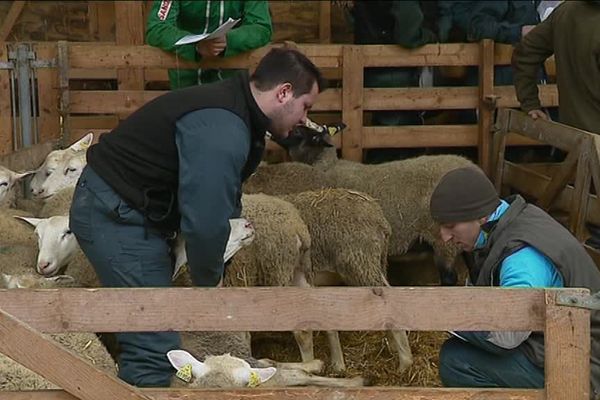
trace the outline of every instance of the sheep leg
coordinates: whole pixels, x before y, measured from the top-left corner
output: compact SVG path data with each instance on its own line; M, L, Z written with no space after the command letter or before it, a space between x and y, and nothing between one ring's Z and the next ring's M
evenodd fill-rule
M278 369L291 369L300 370L310 374L318 374L322 372L324 367L323 361L317 359L307 362L296 363L292 362L279 362L269 359L262 359L256 360L255 365L262 368L269 367L274 367Z
M314 353L313 336L312 331L294 331L294 336L298 345L301 354L301 358L303 362L308 362L314 360ZM298 287L310 287L310 286L303 271L297 268L294 272L294 278L292 284Z
M363 377L349 378L334 378L312 375L300 370L278 369L279 378L277 383L281 383L284 386L314 386L337 387L343 388L352 387L362 387L365 383Z
M398 354L399 358L399 373L405 370L412 365L413 361L412 354L407 335L407 332L402 330L398 331L394 330L395 331L387 331L386 333L390 342Z
M326 331L330 348L330 355L332 368L334 372L339 373L345 371L346 368L343 354L340 343L338 331Z

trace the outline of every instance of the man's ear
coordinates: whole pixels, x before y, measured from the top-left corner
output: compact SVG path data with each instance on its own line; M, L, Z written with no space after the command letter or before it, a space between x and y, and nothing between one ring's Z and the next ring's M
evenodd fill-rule
M288 82L285 82L279 85L278 85L276 94L277 100L281 103L285 102L292 98L293 96L293 89L292 84Z

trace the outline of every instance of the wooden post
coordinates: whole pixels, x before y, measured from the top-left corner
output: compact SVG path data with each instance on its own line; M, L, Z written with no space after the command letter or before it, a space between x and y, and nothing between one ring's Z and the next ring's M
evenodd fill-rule
M591 182L590 160L591 146L593 146L593 142L589 136L583 136L581 143L579 157L577 162L577 166L573 197L571 201L570 217L569 222L571 232L576 236L579 241L583 241L584 237L584 231L585 219L587 212Z
M479 65L479 119L478 123L479 127L478 156L479 164L489 177L491 173L490 156L491 147L490 145L491 129L493 122L494 111L496 107L494 93L494 42L489 39L485 39L480 42Z
M116 27L116 45L144 45L145 22L143 19L143 12L144 2L140 1L115 1ZM144 78L143 69L139 68L130 68L126 69L119 69L117 72L119 90L144 90ZM121 119L127 115L120 115Z
M6 69L0 69L0 91L3 95L0 95L0 154L5 154L10 153L13 149L13 127L11 103L10 74L10 70ZM5 42L0 41L0 63L8 63L8 48Z
M505 159L505 155L506 139L508 134L508 130L510 118L510 113L505 109L500 109L498 112L493 140L494 144L493 149L494 155L494 173L492 177L492 180L498 193L501 193Z
M319 39L320 43L331 43L331 1L319 1Z
M346 123L347 127L342 135L342 157L346 159L361 162L363 157L362 135L363 121L363 96L364 88L363 67L364 63L362 50L360 46L347 45L349 46L343 46L342 55L342 73L343 77L342 100L342 119Z
M14 25L21 13L25 5L26 1L13 1L10 9L3 21L2 26L0 26L0 42L4 42L8 37Z
M39 143L56 140L60 138L60 129L59 100L60 96L59 92L58 73L58 68L48 68L44 67L36 70L38 92L39 112L39 118L38 122L39 132ZM45 61L57 59L57 45L35 44L34 50L36 54L36 59Z
M67 351L57 343L39 333L4 311L0 310L0 352L6 355L27 368L34 370L46 379L59 386L78 399L87 400L119 399L142 400L151 400L137 389L100 370L93 367L79 357Z
M546 324L544 332L545 352L545 380L546 398L554 400L589 400L590 380L590 312L586 309L556 305L557 290L546 290ZM575 292L579 290L583 294L590 294L588 289L571 289Z
M89 1L88 4L89 31L91 36L97 41L107 42L108 41L114 41L115 37L112 30L114 26L115 16L115 5L110 1Z
M61 125L60 142L62 147L66 147L67 144L70 143L70 103L69 80L68 72L69 74L68 43L65 41L58 41L58 53L57 57L58 77L60 94L59 109L61 120Z
M573 147L562 164L561 168L556 172L543 194L539 197L538 206L548 211L552 203L569 182L578 166L582 149L581 141L577 145Z

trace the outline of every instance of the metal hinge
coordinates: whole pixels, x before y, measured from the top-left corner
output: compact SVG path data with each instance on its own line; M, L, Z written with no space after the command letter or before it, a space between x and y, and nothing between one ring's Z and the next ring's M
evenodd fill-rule
M14 69L14 63L10 61L6 62L0 62L0 70L2 69L6 69L10 70Z
M600 310L600 292L589 295L558 294L556 301L557 306L558 305L581 308L592 310Z

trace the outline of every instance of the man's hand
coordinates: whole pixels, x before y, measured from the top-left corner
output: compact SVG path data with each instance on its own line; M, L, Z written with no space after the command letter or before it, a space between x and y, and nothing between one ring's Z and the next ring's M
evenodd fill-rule
M521 37L523 37L533 29L537 25L523 25L521 29Z
M528 112L528 114L532 119L536 120L538 119L549 120L549 119L546 113L539 109L535 109L537 110L532 110Z
M202 40L196 44L196 51L200 54L202 58L212 58L217 56L225 50L226 46L226 39L224 36L218 38L207 40Z

